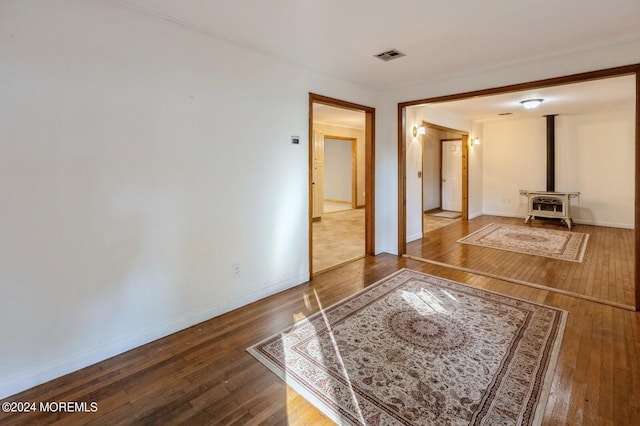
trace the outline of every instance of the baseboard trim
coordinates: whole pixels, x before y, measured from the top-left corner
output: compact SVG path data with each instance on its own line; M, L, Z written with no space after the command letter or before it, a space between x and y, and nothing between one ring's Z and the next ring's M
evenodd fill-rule
M573 222L577 224L580 224L596 226L609 227L627 229L634 229L634 225L630 224L611 222L607 222L595 220L587 220L576 218L572 218ZM488 212L483 212L476 215L474 217L485 215L516 218L521 218L524 220L528 215L500 212L490 211Z
M323 273L336 269L345 265L364 258L367 256L364 254L362 255L358 255L336 264L317 271L314 271L313 274L315 276L319 274Z
M253 293L231 299L227 303L202 310L184 314L180 317L140 332L90 349L61 359L55 360L37 368L28 370L2 380L0 387L0 399L4 399L21 392L123 353L221 315L264 298L309 281L309 273L305 273L263 288Z
M407 243L423 238L423 234L421 233L417 234L415 234L411 236L408 236L406 241Z

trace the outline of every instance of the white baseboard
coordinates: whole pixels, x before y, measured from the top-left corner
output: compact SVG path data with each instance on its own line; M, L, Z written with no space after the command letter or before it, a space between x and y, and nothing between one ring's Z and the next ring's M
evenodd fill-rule
M0 399L4 399L10 396L70 373L107 359L205 321L269 296L301 284L309 280L309 274L306 273L263 288L256 292L229 300L227 303L199 311L187 313L182 316L127 337L121 338L60 359L54 360L43 365L2 380L0 387Z
M630 224L610 222L595 220L573 219L573 222L577 224L583 224L588 225L608 227L628 229L634 229L634 225ZM486 211L479 215L486 215L506 217L521 218L524 220L527 216L526 214L517 214L506 212Z
M379 250L376 250L375 255L377 255L385 253L393 255L398 256L398 248L396 247L387 247Z
M573 222L577 224L581 224L597 226L608 227L628 229L635 229L634 224L629 224L609 222L597 221L577 219L573 219Z
M422 233L418 233L411 236L408 236L406 240L407 243L423 238L423 234Z
M513 212L509 212L489 211L483 211L482 214L483 215L498 216L503 217L522 218L522 219L526 218L526 213L525 215L512 213Z

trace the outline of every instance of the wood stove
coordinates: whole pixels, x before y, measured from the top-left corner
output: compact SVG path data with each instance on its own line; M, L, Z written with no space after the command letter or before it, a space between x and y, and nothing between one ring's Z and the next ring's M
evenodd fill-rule
M570 230L573 224L570 209L571 205L570 200L579 196L580 192L566 192L534 191L520 190L520 195L528 197L528 215L525 220L525 224L529 223L532 218L540 217L543 218L552 218L559 219L566 224Z
M559 219L566 224L570 230L573 224L570 209L570 200L579 196L581 192L555 192L555 115L546 115L546 140L547 156L546 173L547 187L546 191L538 191L520 190L520 195L528 197L528 215L525 220L525 225L533 218L539 217L544 218L552 218Z

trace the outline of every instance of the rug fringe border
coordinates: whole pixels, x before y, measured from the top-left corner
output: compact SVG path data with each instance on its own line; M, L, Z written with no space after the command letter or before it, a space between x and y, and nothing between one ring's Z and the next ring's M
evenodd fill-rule
M279 367L255 350L255 346L261 345L264 341L245 349L245 350L260 362L283 381L284 385L293 388L296 392L330 419L338 424L354 424L343 416L341 414L311 393L306 390L295 378L287 378L286 370ZM268 340L275 336L273 336L264 340Z
M550 356L548 366L542 383L542 387L539 399L540 401L537 406L533 418L532 425L538 426L542 424L551 392L552 388L553 380L557 366L558 360L564 337L568 316L568 312L564 310L561 310L561 318L557 333Z

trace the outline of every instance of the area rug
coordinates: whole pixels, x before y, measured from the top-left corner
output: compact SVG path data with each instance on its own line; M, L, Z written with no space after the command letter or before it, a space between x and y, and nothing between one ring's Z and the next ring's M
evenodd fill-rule
M249 352L337 423L357 425L498 425L523 425L540 424L548 395L567 315L565 311L520 300L407 269L403 269L370 286L358 293L295 324L291 327L249 348Z
M492 223L477 231L472 233L457 241L467 244L540 256L574 262L582 262L587 245L589 234L582 233L538 228L524 226Z
M441 211L439 212L433 213L429 213L430 216L437 217L453 219L456 219L461 217L461 213L460 212L450 211Z

